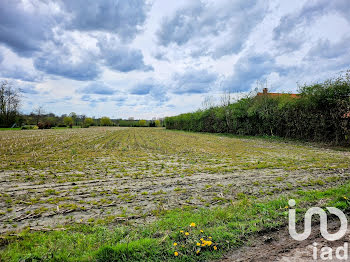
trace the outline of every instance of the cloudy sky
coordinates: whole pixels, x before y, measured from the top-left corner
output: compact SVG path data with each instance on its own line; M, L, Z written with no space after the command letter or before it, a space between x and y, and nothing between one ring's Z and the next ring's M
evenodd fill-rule
M321 81L350 68L350 2L346 0L255 1L251 0L149 0L59 0L55 1L33 0L0 0L0 79L6 79L22 90L22 111L28 113L38 106L43 106L47 112L59 114L74 112L91 116L108 116L114 118L147 118L169 116L198 109L206 96L218 101L223 92L231 92L236 98L255 89L258 81L266 82L271 91L295 92L298 84Z

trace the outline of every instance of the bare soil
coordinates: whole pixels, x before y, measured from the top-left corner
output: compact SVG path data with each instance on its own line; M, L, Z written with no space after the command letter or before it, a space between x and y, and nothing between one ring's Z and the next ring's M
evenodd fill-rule
M350 179L350 152L335 150L297 143L256 139L244 139L213 135L176 132L155 128L88 128L90 129L64 130L2 131L0 138L0 234L22 230L26 227L36 230L60 227L72 223L93 223L101 219L112 226L120 221L129 220L142 223L155 219L163 210L186 207L195 208L209 208L221 205L228 205L246 196L259 198L271 198L299 190L309 190L332 187L345 182Z
M263 233L257 236L249 243L243 247L232 251L225 256L220 262L265 262L269 261L284 262L298 262L321 261L350 261L350 252L347 260L340 260L336 259L335 251L337 247L344 246L344 243L350 241L350 227L342 239L335 241L328 241L324 239L320 233L318 222L314 222L312 228L312 232L309 238L300 242L291 238L288 231L288 227L284 227L277 230L275 232ZM335 232L339 229L340 223L338 219L332 219L328 224L328 232ZM322 260L320 256L322 252L320 251L324 247L329 247L333 249L332 258L325 256L326 259ZM314 251L314 243L317 243L316 249L317 251L317 259L313 259ZM302 230L303 225L299 225L299 230Z

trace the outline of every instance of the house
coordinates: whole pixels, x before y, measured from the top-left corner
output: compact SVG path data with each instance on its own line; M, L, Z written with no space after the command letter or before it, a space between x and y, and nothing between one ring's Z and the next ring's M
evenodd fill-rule
M263 88L263 92L259 92L258 91L257 96L264 96L268 95L266 96L276 97L284 95L287 95L293 98L299 98L300 96L300 94L296 94L280 93L274 93L268 92L268 88Z

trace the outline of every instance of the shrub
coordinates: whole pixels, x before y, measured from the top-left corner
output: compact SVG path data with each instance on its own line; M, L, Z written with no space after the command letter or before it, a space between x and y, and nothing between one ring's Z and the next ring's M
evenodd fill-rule
M263 135L287 137L317 141L330 142L336 144L350 144L350 70L345 75L319 83L300 87L300 98L294 98L286 94L278 97L268 96L263 96L249 97L241 99L235 103L225 106L220 106L194 112L166 118L165 123L167 129L175 129L202 132L229 133L241 135Z
M51 129L51 127L52 127L50 122L44 121L46 122L39 122L37 126L38 126L38 129Z

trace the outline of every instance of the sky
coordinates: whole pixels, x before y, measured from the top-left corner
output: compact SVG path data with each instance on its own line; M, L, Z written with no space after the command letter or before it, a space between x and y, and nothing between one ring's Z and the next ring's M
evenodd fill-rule
M98 117L148 119L175 115L198 110L206 99L218 104L224 93L230 93L235 100L252 92L263 83L273 92L297 92L298 86L323 81L350 68L350 2L346 0L303 0L293 1L241 0L147 0L56 0L0 0L0 80L6 80L22 91L21 111L28 114L41 105L45 111L60 115L72 112Z

